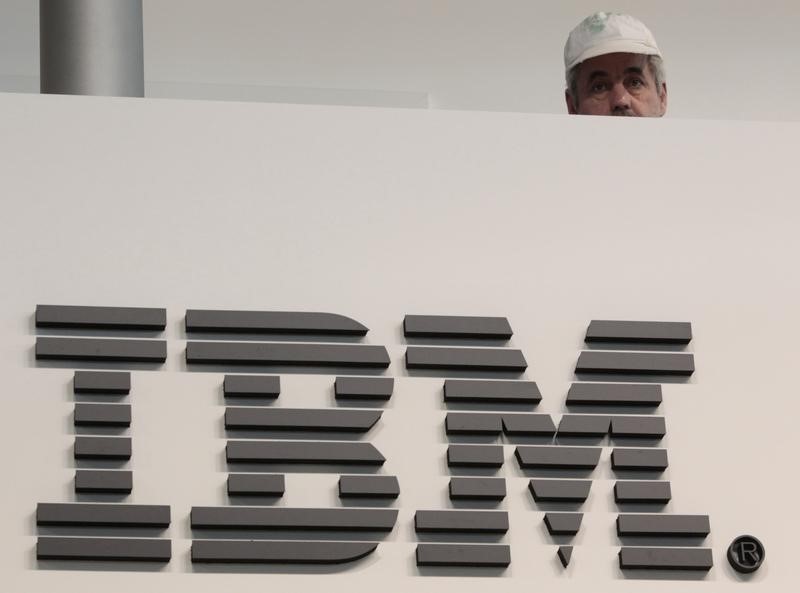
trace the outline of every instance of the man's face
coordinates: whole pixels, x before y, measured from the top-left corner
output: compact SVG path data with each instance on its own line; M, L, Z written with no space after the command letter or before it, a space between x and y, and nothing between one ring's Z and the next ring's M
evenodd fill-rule
M663 116L666 111L667 101L666 85L662 83L662 88L658 89L646 55L627 53L613 53L585 60L578 68L577 83L577 96L573 97L568 89L566 95L568 110L570 114L635 116L658 117Z

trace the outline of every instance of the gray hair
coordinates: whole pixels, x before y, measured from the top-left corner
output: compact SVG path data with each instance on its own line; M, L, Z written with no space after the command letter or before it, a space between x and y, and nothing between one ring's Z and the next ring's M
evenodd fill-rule
M666 74L662 57L655 55L647 55L647 62L654 76L656 87L659 92L666 80ZM577 107L578 102L577 83L579 69L582 63L578 63L569 70L566 75L567 89Z

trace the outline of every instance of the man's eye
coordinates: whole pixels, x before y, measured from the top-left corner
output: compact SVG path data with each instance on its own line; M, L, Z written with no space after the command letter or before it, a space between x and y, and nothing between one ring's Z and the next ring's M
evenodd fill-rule
M608 82L594 82L590 87L590 92L595 93L599 93L604 92L608 90Z
M633 88L641 88L645 86L645 85L644 81L640 78L633 78L629 80L629 85Z

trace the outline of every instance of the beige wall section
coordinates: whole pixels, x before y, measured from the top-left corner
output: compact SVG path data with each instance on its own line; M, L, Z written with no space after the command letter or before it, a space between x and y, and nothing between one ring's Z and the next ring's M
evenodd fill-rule
M447 506L441 380L406 376L400 325L404 313L507 314L516 333L510 343L523 350L544 397L539 411L560 415L588 321L593 318L690 320L697 370L689 383L666 385L664 406L673 496L668 513L710 513L715 567L703 581L680 582L682 592L725 593L739 580L723 559L733 537L753 532L767 545L767 563L752 579L760 591L785 592L796 582L794 554L797 531L797 366L800 329L796 176L798 124L622 120L547 116L16 95L0 95L4 216L0 217L0 277L5 282L0 309L0 367L5 421L0 440L4 485L0 492L0 569L7 589L20 593L47 591L217 591L310 590L374 592L391 580L396 591L462 593L493 590L510 592L612 590L618 593L674 590L676 582L623 578L617 568L612 475L605 448L570 569L563 572L509 446L505 450L509 494L501 507L511 512L512 566L496 578L420 576L414 565L413 511ZM380 422L368 436L388 458L384 472L398 474L402 491L398 524L372 557L334 574L306 576L259 568L239 573L204 572L189 563L191 505L225 503L221 373L185 372L182 321L186 307L329 311L351 315L371 328L366 342L388 345L397 389ZM173 560L160 571L70 570L34 561L36 501L72 501L70 369L35 366L32 316L36 303L167 306L169 357L162 370L133 373L134 502L171 504ZM285 375L279 407L332 406L330 375ZM334 474L290 474L283 506L337 505Z
M268 0L145 0L145 74L149 96L437 108L476 110L563 113L561 53L567 33L585 15L600 8L633 12L650 25L666 55L670 90L669 116L683 118L797 120L796 96L800 95L800 36L800 8L795 0L766 0L757 4L744 0L714 0L694 1L619 0L606 6L593 1L535 2L528 0ZM38 50L37 1L6 0L0 4L0 90L37 90Z

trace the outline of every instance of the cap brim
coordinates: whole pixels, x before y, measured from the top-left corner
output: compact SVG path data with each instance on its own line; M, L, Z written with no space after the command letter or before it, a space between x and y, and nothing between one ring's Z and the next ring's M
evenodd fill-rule
M594 46L586 50L565 67L567 72L576 65L588 59L613 53L628 53L650 55L661 55L657 47L637 41L631 40L610 40Z

